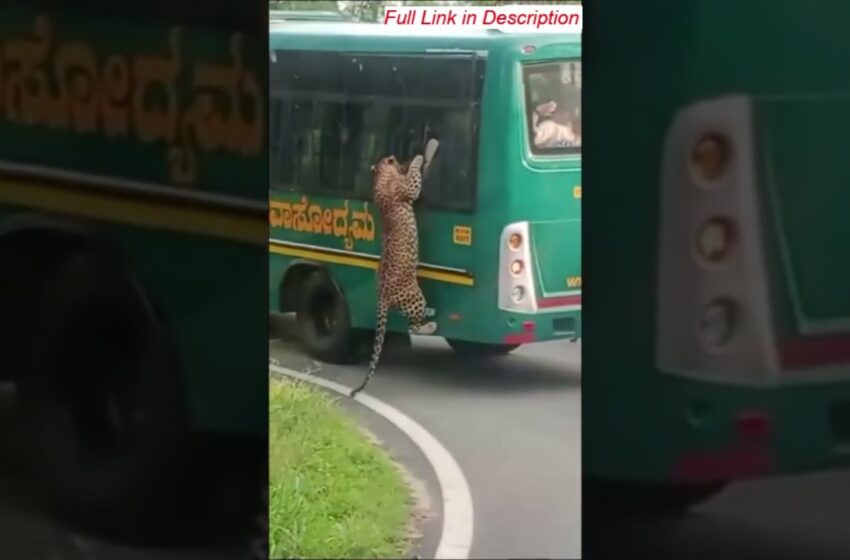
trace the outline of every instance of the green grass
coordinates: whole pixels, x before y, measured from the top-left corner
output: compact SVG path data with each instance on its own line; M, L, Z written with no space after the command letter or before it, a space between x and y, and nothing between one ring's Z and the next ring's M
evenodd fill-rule
M283 380L270 382L269 423L270 486L269 501L269 535L271 558L402 558L406 547L408 519L411 513L409 492L401 474L384 450L367 440L352 419L348 418L331 397L310 386L290 381Z

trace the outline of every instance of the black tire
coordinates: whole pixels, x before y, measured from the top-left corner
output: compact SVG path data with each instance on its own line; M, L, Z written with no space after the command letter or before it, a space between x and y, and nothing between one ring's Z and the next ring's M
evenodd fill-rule
M183 390L165 334L141 289L122 266L100 254L81 252L63 256L48 271L25 325L27 346L18 383L19 407L32 466L48 496L72 522L130 542L154 543L173 539L177 530L174 521L187 471L186 445L189 425Z
M718 494L728 485L724 482L686 483L648 483L617 481L593 478L585 478L583 485L583 502L588 513L597 516L661 515L662 516L681 515Z
M471 358L492 357L506 355L519 348L520 344L491 344L468 341L446 338L447 343L457 354L463 357Z
M296 312L296 319L302 344L310 355L325 362L337 364L348 364L356 362L359 356L359 334L352 328L347 300L326 271L317 270L309 274L300 286Z

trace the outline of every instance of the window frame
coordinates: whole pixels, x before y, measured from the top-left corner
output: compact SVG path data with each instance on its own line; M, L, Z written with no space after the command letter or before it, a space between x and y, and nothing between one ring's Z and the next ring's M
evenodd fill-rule
M534 130L531 116L534 109L531 97L531 89L528 75L534 73L530 70L536 67L557 65L565 63L577 63L581 69L582 57L567 57L563 58L531 61L521 63L521 73L523 92L523 110L524 128L526 132L526 144L527 148L533 156L554 157L569 157L582 156L582 145L563 147L541 148L534 145ZM581 104L581 87L579 100Z
M351 50L341 51L275 49L273 53L278 62L287 54L302 53L321 54L338 57L342 61L359 57L375 59L395 59L460 60L469 62L471 75L467 96L461 100L370 95L351 95L347 93L347 86L343 86L343 91L318 93L285 88L285 77L277 77L270 71L269 121L275 117L272 113L274 103L291 104L300 101L315 101L319 97L324 100L355 100L367 107L369 103L382 102L390 107L419 104L430 109L461 109L469 115L471 121L470 134L471 143L470 152L472 159L469 167L470 185L462 203L452 203L445 194L449 190L439 183L436 196L426 198L425 193L416 204L432 210L466 213L474 213L477 207L481 130L481 118L487 68L487 55L478 51L446 52L400 51L396 52ZM372 192L358 191L356 187L349 191L325 189L320 181L315 189L313 185L291 185L287 186L276 184L271 176L269 190L273 193L302 193L325 197L342 197L354 200L373 200ZM282 145L285 143L270 138L269 147ZM274 162L277 169L282 168L281 164Z

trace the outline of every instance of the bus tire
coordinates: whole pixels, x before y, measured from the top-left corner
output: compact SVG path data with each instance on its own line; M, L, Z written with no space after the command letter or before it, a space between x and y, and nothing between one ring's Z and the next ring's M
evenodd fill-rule
M355 363L359 357L358 344L359 339L351 324L348 302L326 271L316 270L308 275L300 287L300 296L297 302L296 319L302 344L310 355L327 363L340 364L348 364Z
M18 406L30 464L48 499L73 523L129 542L152 543L169 541L177 531L174 521L187 473L188 416L182 387L164 331L142 290L125 268L112 259L95 252L77 251L59 256L46 273L24 325L27 343L17 383Z
M585 477L583 485L584 502L590 515L609 517L613 515L681 515L718 494L727 486L727 482L679 483L650 483L618 481Z
M476 342L446 338L448 345L459 355L463 357L474 358L500 356L508 354L519 348L520 344L493 344Z

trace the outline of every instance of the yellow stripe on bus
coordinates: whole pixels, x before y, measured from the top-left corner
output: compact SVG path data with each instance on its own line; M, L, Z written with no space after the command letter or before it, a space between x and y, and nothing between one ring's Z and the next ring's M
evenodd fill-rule
M117 222L184 233L198 234L256 244L265 243L268 238L268 224L265 216L256 218L228 215L227 211L197 208L167 200L132 200L108 193L75 192L67 188L34 183L22 183L0 178L0 202L23 207L112 222Z
M420 268L417 272L417 277L450 283L453 283L468 286L474 286L474 278L465 275L449 272L434 270L422 269Z
M296 247L283 246L270 244L269 251L278 254L309 259L324 262L374 269L378 268L378 261L357 256L329 253ZM446 271L424 269L420 268L417 272L417 277L468 286L474 286L474 279L463 274Z

